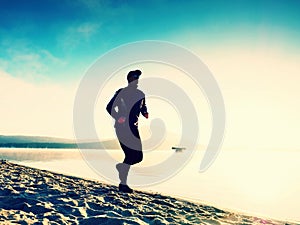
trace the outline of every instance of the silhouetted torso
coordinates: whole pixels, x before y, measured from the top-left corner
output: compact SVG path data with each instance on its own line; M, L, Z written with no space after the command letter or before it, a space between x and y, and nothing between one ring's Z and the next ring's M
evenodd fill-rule
M130 128L138 125L138 120L140 113L144 114L147 113L147 110L145 102L145 96L143 92L139 90L135 87L127 86L127 87L119 89L115 94L114 96L108 104L107 106L107 110L112 117L116 120L116 122L115 126L119 126L118 122L117 124L117 119L121 117L125 117L128 120Z

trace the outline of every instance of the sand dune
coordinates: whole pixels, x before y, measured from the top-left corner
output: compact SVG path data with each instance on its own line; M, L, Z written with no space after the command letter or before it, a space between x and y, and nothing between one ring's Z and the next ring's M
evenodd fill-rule
M286 224L286 223L269 219L258 218L225 211L210 206L197 204L167 196L165 196L155 193L149 193L137 191L131 194L119 193L116 186L108 185L102 183L31 168L14 164L6 161L0 161L1 172L0 177L0 224Z

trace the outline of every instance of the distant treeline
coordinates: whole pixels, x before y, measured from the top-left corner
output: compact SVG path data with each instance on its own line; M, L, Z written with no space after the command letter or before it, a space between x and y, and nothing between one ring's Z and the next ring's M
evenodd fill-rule
M0 143L0 147L5 148L77 148L77 145L72 144L68 144L52 143Z
M69 149L80 148L93 149L97 149L105 147L103 144L99 143L82 143L78 144L74 143L0 143L0 149L1 147L4 148L65 148Z
M0 148L53 148L76 149L74 148L91 149L115 149L119 148L118 140L114 139L99 142L95 141L87 141L79 143L73 140L67 139L47 137L25 136L8 136L0 135Z

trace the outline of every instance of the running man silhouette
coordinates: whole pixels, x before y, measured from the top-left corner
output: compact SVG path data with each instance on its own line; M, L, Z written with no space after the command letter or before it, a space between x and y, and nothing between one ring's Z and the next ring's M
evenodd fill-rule
M119 191L130 193L134 192L127 184L127 179L129 170L131 166L138 163L142 161L143 157L142 146L138 129L138 121L140 113L146 118L149 116L145 102L145 95L142 91L138 89L138 80L142 72L139 70L135 70L129 72L127 76L128 86L124 88L119 89L115 94L108 104L106 108L108 112L115 120L115 131L121 147L124 152L125 156L123 163L118 163L116 166L119 176L120 182L119 187Z

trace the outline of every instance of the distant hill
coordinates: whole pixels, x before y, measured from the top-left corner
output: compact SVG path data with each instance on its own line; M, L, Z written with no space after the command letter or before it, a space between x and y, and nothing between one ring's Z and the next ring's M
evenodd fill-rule
M100 142L87 142L77 143L73 140L69 139L57 138L50 137L30 136L10 136L0 135L0 148L78 148L78 147L86 149L115 149L119 148L119 145L117 140L113 139Z
M14 136L10 136L0 135L0 143L18 143L35 142L39 143L54 142L68 143L72 143L75 141L70 139L57 138L51 137L33 136L20 136L22 135Z

